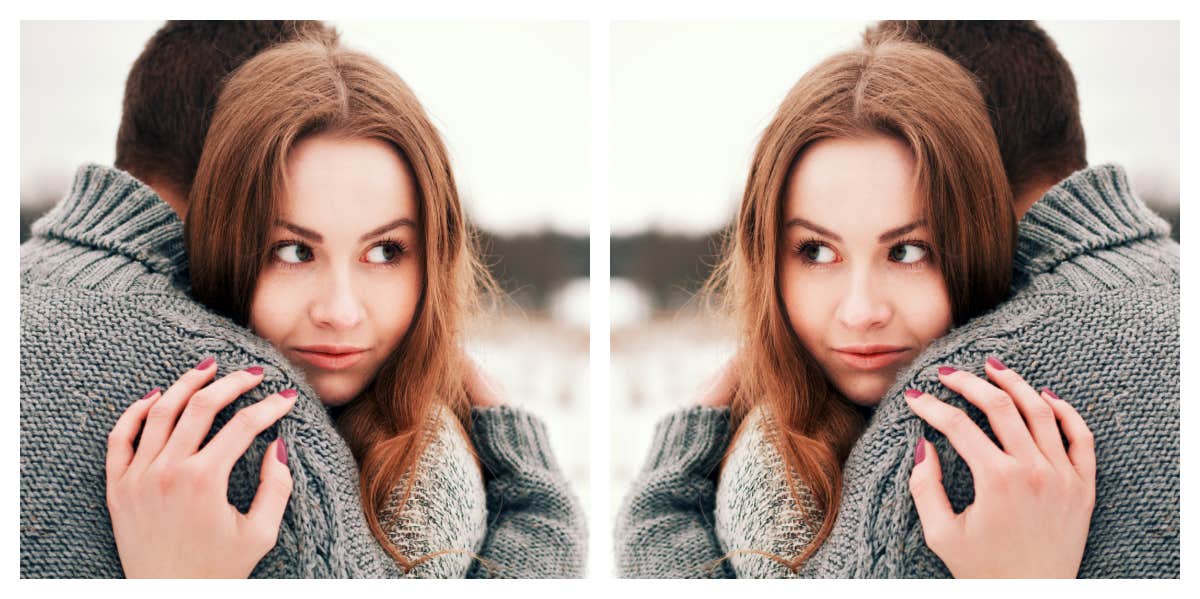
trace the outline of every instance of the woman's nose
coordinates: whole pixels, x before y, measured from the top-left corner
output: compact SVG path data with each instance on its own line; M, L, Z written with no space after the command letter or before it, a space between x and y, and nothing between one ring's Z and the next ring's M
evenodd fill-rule
M313 321L319 326L341 330L354 328L361 322L365 314L363 306L355 290L349 273L333 273L320 283L322 289L317 289L318 296L311 306L310 315Z
M841 325L852 330L863 331L884 326L890 321L893 313L891 302L888 296L884 281L874 280L869 273L855 273L848 285L838 306L836 317Z

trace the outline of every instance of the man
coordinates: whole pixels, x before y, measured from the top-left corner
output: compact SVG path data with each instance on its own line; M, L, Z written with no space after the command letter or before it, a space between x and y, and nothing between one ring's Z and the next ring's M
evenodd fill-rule
M1079 409L1095 437L1097 490L1087 545L1078 573L1082 577L1179 577L1179 245L1168 238L1169 227L1132 194L1123 169L1110 165L1088 168L1073 74L1051 39L1033 22L881 22L866 32L865 41L897 36L937 47L977 75L989 107L1020 220L1012 295L1003 305L952 332L914 362L884 397L846 462L838 517L830 536L800 571L808 577L948 577L949 570L928 547L912 496L943 492L957 512L974 500L971 472L942 436L917 420L903 399L905 389L923 389L962 409L987 431L981 412L938 384L937 368L946 364L980 373L986 356L995 355L1033 384L1053 389ZM716 467L729 441L727 408L730 379L726 375L700 406L674 413L659 424L648 462L626 499L616 526L619 573L631 577L733 576L712 527ZM942 488L910 484L916 441L927 437L942 460Z
M221 374L256 365L262 367L262 382L215 418L218 429L237 412L283 389L300 390L293 409L266 433L245 441L251 448L231 470L228 500L244 513L274 480L259 482L259 466L276 436L284 438L292 485L271 490L291 508L283 512L276 545L253 569L256 577L382 577L402 574L370 533L361 509L357 465L327 413L296 370L265 341L191 300L183 234L187 199L221 81L241 64L275 43L313 36L336 42L339 33L320 22L169 22L155 34L132 67L127 83L115 167L82 166L67 197L33 227L33 237L21 247L21 573L23 577L117 577L123 574L106 505L105 469L106 439L119 415L146 390L168 383L213 357ZM472 439L484 469L489 511L488 534L469 576L559 577L582 576L584 554L582 513L549 451L544 425L531 415L499 403L489 387L472 378L470 390L474 402Z

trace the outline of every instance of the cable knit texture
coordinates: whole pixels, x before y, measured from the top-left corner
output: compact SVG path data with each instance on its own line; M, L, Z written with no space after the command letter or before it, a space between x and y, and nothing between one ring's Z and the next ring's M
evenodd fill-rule
M693 407L670 414L656 426L650 454L641 473L634 482L620 509L615 530L618 575L631 578L725 578L733 576L733 571L720 548L713 527L712 518L716 486L713 477L727 446L729 434L728 409Z
M291 411L254 441L232 470L228 496L237 509L246 511L257 489L261 459L271 440L285 438L294 486L275 547L258 563L252 577L395 577L403 574L367 529L358 492L358 469L349 449L302 375L266 342L189 298L182 221L151 189L120 170L90 164L80 169L67 196L33 227L33 237L21 247L21 343L20 564L22 577L121 577L122 572L106 507L104 464L107 434L126 407L153 387L165 388L206 356L216 357L219 376L256 364L264 368L263 382L218 415L213 430L221 428L236 411L282 389L295 387L301 394ZM442 485L432 483L421 492L421 503L432 503ZM473 531L481 512L467 510L464 531ZM494 511L488 520L505 524L511 515ZM453 477L458 466L446 461L450 469L434 477ZM526 540L535 544L543 539L531 534ZM506 549L509 541L488 540ZM441 522L450 517L447 512L435 515ZM514 576L530 574L514 567ZM469 507L471 497L457 499ZM488 558L486 542L480 556ZM518 482L508 486L523 491Z
M898 379L882 400L845 464L843 493L833 533L799 573L806 577L949 577L944 564L924 545L921 527L908 488L915 442L922 435L934 443L942 462L944 484L956 512L974 500L971 473L943 437L910 412L901 394L907 388L919 388L963 409L991 435L983 413L939 384L936 367L948 364L982 376L985 357L996 356L1037 388L1047 386L1078 409L1095 436L1098 467L1096 503L1079 576L1084 577L1179 577L1179 505L1179 245L1168 238L1169 226L1134 196L1122 168L1106 165L1079 171L1050 190L1020 221L1013 292L1007 302L934 342ZM711 496L686 504L670 502L672 488L652 491L644 484L645 472L630 495L643 503L641 511L624 511L618 529L618 553L638 557L621 563L623 575L690 576L690 566L722 557L721 544L675 544L675 539L703 538ZM693 482L706 475L681 461L673 471L657 471L658 479ZM620 533L645 527L651 521L674 522L653 539ZM691 443L725 447L724 433ZM670 453L673 449L655 445L654 454ZM768 539L773 533L765 530L754 535Z
M769 418L762 407L754 409L743 423L720 473L715 502L715 532L737 578L794 578L799 576L779 560L789 561L799 556L816 536L823 515L808 488L801 484L796 485L795 491L783 475L785 464L770 433ZM800 480L797 473L792 479Z
M488 535L480 552L484 558L473 565L468 576L479 578L583 578L585 571L587 533L583 512L577 499L567 484L553 455L544 423L524 411L506 406L473 409L473 441L487 481L487 509L493 515L488 524Z
M464 578L484 540L487 524L485 491L481 473L463 430L448 410L440 410L439 415L440 426L417 464L417 475L407 500L397 515L397 509L407 486L408 476L403 477L394 492L391 503L381 511L381 520L387 527L389 539L407 559L427 558L404 575L408 578Z

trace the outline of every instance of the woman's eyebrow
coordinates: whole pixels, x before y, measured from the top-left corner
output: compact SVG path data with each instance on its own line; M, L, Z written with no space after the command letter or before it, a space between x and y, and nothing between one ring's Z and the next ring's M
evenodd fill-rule
M283 220L276 220L275 225L285 228L294 233L304 238L317 243L323 242L323 236L317 232Z
M830 238L841 243L842 238L838 235L829 230L803 218L792 218L785 224L785 228L789 228L795 226L799 226L810 230Z
M922 219L890 230L880 235L879 242L884 243L899 237L908 233L919 227L926 225L926 221Z
M412 220L408 218L401 218L396 220L375 229L367 233L360 237L361 242L403 226L407 226L416 229L416 223Z

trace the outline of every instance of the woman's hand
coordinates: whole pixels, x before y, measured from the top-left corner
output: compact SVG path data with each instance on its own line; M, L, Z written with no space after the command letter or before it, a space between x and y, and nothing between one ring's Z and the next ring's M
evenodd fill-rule
M728 360L717 373L707 383L695 405L714 408L729 408L738 383L737 357Z
M984 369L994 385L970 373L943 366L938 372L942 383L982 409L1004 449L998 448L964 412L916 389L905 392L911 410L944 434L972 471L975 489L975 501L959 514L954 513L942 484L940 463L933 445L922 438L917 444L910 488L923 528L926 544L941 558L955 577L1023 577L1027 578L1076 577L1082 558L1095 499L1095 458L1093 435L1077 411L1046 388L1040 394L996 358L988 358ZM1069 451L1064 449L1059 430L1069 440Z
M207 386L218 370L212 357L198 364L162 394L157 388L125 410L109 435L106 466L108 507L121 563L127 578L156 577L247 577L261 558L274 546L292 486L283 439L276 440L264 455L259 488L248 513L242 515L227 499L227 485L232 468L258 434L282 417L295 403L296 391L288 389L239 411L201 450L200 446L220 410L262 381L262 368L255 367L229 374ZM133 443L140 430L141 438L135 451Z
M472 408L486 408L507 405L501 385L490 375L480 368L472 358L460 350L460 358L465 370L464 384Z

